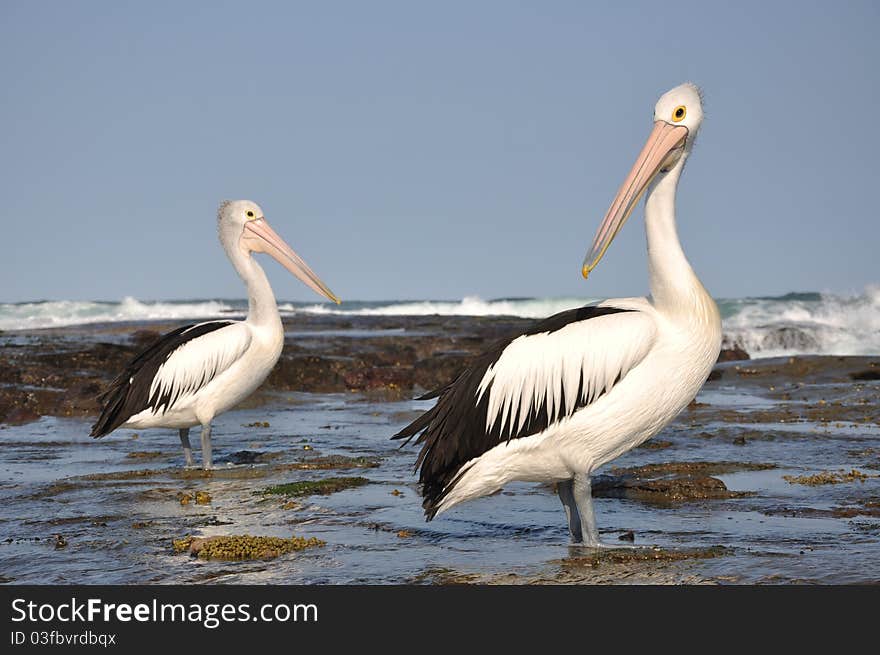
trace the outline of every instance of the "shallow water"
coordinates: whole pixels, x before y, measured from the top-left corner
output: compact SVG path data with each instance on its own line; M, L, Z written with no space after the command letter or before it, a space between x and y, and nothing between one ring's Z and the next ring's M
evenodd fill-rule
M768 463L778 468L717 475L731 490L753 493L741 498L658 504L623 498L596 498L595 505L602 540L611 545L629 546L618 537L632 530L636 547L659 546L657 553L697 553L674 560L582 563L583 550L569 546L562 508L550 486L514 483L497 495L463 505L430 523L424 522L412 470L416 449L399 447L388 438L431 402L392 401L366 394L276 394L262 407L228 413L216 420L213 440L218 470L209 479L182 475L178 438L172 431L120 431L98 441L89 438L87 421L49 417L26 425L0 427L0 577L13 583L320 583L483 582L618 582L827 583L880 582L880 516L856 512L843 517L839 508L873 508L880 495L880 428L875 421L767 421L767 412L831 396L846 404L878 397L880 382L859 385L819 384L798 387L798 398L783 401L764 382L726 379L708 383L698 401L652 441L668 447L635 449L599 471L661 462L711 461ZM327 545L267 562L209 562L173 553L170 541L189 535L242 534L319 537ZM296 499L296 508L258 492L280 482L345 476L366 476L368 485L328 495ZM378 467L340 470L285 470L284 465L300 459L331 455L378 458ZM786 482L782 476L854 468L873 476L860 481L814 487ZM265 463L233 465L224 461L239 450L262 454ZM210 505L180 504L179 493L209 492ZM80 476L142 470L144 474L90 479ZM745 417L733 422L722 413L732 407ZM715 545L725 549L711 557L701 556ZM266 420L270 427L246 427ZM67 545L55 547L61 534Z

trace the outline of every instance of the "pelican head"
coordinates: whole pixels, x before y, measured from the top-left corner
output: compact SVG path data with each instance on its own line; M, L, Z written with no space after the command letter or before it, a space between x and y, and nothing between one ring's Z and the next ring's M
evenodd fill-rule
M686 83L672 89L661 96L655 106L653 118L654 127L628 176L620 188L597 232L590 250L583 263L582 274L586 278L597 265L646 190L656 181L667 175L679 173L691 149L703 117L701 92L697 86L691 83Z
M230 256L237 247L246 257L255 252L269 254L310 288L319 294L338 304L340 300L318 277L302 259L285 242L269 225L260 206L254 202L246 200L237 200L221 202L218 212L218 227L220 239Z

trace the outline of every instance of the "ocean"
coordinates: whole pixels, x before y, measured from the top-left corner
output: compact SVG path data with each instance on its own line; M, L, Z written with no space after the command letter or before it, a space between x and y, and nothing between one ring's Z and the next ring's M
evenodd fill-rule
M725 347L740 347L754 357L812 354L837 355L880 355L880 285L870 285L861 292L847 295L815 292L791 293L780 296L718 299L723 321ZM227 317L244 315L247 308L247 300L199 299L179 301L143 301L127 296L120 301L91 301L69 300L0 304L0 330L9 331L104 323ZM279 305L282 315L401 316L447 315L470 316L510 316L540 318L598 300L594 298L503 298L486 300L473 295L459 300L419 300L347 301L338 307L326 304L281 301Z

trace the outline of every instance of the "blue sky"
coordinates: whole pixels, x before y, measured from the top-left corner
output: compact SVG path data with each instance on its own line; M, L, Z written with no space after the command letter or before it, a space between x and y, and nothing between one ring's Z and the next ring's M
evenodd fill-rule
M0 300L239 297L244 294L215 237L215 207L224 198L248 198L261 203L271 223L338 294L347 299L640 295L648 291L642 210L634 214L588 283L579 276L580 264L602 216L649 131L653 104L662 91L689 79L705 88L707 118L679 190L678 222L684 248L705 285L717 296L763 295L798 290L855 291L880 280L880 225L874 193L880 177L880 38L880 5L875 2L602 3L570 2L317 2L312 3L30 2L3 0L0 4L0 54L4 255L0 260ZM317 298L274 262L265 262L279 298L307 300Z

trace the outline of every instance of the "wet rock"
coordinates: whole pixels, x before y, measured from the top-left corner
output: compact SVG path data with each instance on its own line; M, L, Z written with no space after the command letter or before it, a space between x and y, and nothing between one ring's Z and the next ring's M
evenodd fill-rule
M416 361L413 368L414 380L417 386L422 389L428 391L443 387L455 379L465 369L471 358L471 354L466 351L456 350L458 351L442 351L433 353L430 357Z
M241 450L233 453L226 457L223 461L236 465L245 465L259 463L269 461L280 456L278 453L268 453L257 451Z
M343 490L368 484L369 480L362 477L336 477L319 480L307 480L276 485L268 487L261 492L264 495L279 495L287 497L297 497L313 495L328 495Z
M408 580L408 584L423 584L449 586L452 585L461 585L482 584L486 582L480 575L473 573L466 573L454 571L447 568L437 567L433 567L422 571Z
M823 507L797 506L793 507L784 505L766 508L762 512L769 516L776 516L814 518L839 518L848 519L862 517L880 517L880 499L874 498L847 505L837 506L830 508Z
M777 464L767 463L724 461L699 461L670 462L644 465L645 466L623 468L615 467L611 469L612 473L619 475L631 475L642 478L651 478L670 474L677 475L720 475L742 471L748 471L771 470L777 468Z
M669 448L673 446L673 443L670 441L655 439L650 439L646 441L638 446L639 448L651 450L660 450Z
M359 391L379 388L408 389L412 387L412 368L401 366L381 366L349 371L344 374L343 378L347 389Z
M323 357L312 355L283 355L267 380L268 387L283 390L292 390L325 393L344 391L346 387L343 373L352 366L352 362L341 359Z
M594 497L627 498L655 504L665 504L699 500L736 498L750 495L749 493L730 491L720 479L710 476L744 470L763 470L775 468L774 464L739 462L672 462L628 468L611 468L612 475L601 475L593 477L592 492Z
M203 560L257 560L274 559L284 554L327 545L324 541L314 538L293 537L287 538L245 535L233 535L199 538L190 536L171 542L175 553L186 553Z
M869 478L878 476L864 473L855 469L848 471L824 471L816 474L799 476L788 475L784 475L783 479L789 483L810 486L833 485L857 481L862 483Z
M158 451L133 451L126 454L126 458L129 459L150 460L159 459L165 457L165 453Z
M811 334L801 328L793 327L781 327L768 332L764 337L761 345L763 350L795 350L807 352L813 352L821 350L818 340Z
M0 421L12 425L20 425L36 421L42 418L40 414L27 407L13 407L8 409L5 415L0 414Z
M331 455L327 456L318 456L303 458L296 462L280 464L274 467L272 471L297 470L327 470L361 468L377 468L382 460L380 458L360 457L351 457L339 455Z
M586 549L584 554L570 557L557 561L564 569L585 568L595 568L604 564L629 564L641 562L671 562L695 559L709 559L729 555L733 551L723 546L713 546L705 548L665 549L660 547L644 548L631 548Z
M594 477L592 485L592 493L594 497L607 498L626 498L654 504L665 504L696 500L737 498L748 495L742 492L729 491L721 480L709 476L687 475L654 479L643 479L630 475L619 476L602 475Z
M634 542L634 531L627 531L618 536L618 540L623 541Z
M880 380L880 365L875 365L877 366L862 371L858 371L850 374L850 378L857 381L867 381Z
M722 362L735 361L742 360L747 360L751 359L750 354L736 344L731 347L721 349L717 362Z
M140 351L147 348L156 342L162 335L159 331L151 329L139 329L131 333L129 339L133 347Z

